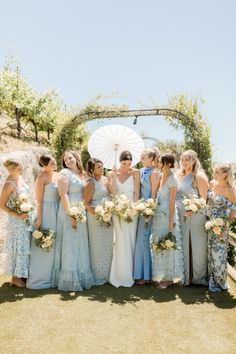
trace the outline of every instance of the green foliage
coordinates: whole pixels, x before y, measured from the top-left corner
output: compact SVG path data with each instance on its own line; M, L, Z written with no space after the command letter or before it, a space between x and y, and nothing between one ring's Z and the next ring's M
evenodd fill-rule
M183 129L184 135L184 149L188 150L189 149L195 150L203 167L209 178L211 178L212 174L212 150L210 140L210 127L204 119L198 108L199 102L199 98L189 99L184 95L183 94L172 97L170 100L169 107L179 112L183 113L183 115L176 114L177 118L172 116L166 117L170 124L177 129Z
M236 249L234 245L232 245L229 241L228 246L228 251L227 260L229 264L233 267L235 267L236 265Z
M12 118L13 124L15 120L18 134L18 137L21 137L22 123L29 124L35 134L35 140L39 142L38 132L43 131L47 132L49 140L50 134L54 130L57 120L60 116L61 112L61 103L56 92L53 90L48 90L43 93L39 93L32 89L27 80L22 74L18 65L11 58L6 60L6 64L0 72L0 111L5 112L8 116Z

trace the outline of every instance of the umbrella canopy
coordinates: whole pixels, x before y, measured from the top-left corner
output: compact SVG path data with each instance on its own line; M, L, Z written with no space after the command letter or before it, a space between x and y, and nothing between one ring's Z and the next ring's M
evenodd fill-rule
M131 153L133 158L132 165L134 165L140 161L140 155L144 148L145 148L143 140L135 131L125 126L119 125L107 125L96 130L90 137L88 143L88 150L92 158L96 158L101 160L106 168L111 169L114 167L118 167L120 163L119 161L119 157L122 151L127 150Z

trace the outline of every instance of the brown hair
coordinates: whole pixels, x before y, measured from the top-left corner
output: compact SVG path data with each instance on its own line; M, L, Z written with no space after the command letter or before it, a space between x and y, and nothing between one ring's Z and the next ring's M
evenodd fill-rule
M77 151L70 150L66 150L66 152L65 150L62 156L62 165L64 168L68 168L67 167L65 163L64 158L66 153L71 153L74 157L76 160L76 165L80 173L85 174L83 168L82 162L79 154Z
M152 158L153 163L156 165L160 156L160 152L158 148L159 147L155 147L151 148L145 148L142 152L142 154L144 154L148 156L148 158Z
M170 164L170 168L174 168L175 159L173 154L167 153L168 154L164 154L160 156L160 160L163 165L165 165Z
M39 161L39 165L42 167L46 167L48 165L52 158L50 155L44 154L42 156L41 154Z
M127 160L132 161L132 155L128 150L124 150L126 151L121 152L119 159L120 162L125 161Z
M95 168L96 163L101 163L103 166L103 162L100 160L95 158L91 158L87 161L86 168L86 172L89 177L94 177L94 166Z

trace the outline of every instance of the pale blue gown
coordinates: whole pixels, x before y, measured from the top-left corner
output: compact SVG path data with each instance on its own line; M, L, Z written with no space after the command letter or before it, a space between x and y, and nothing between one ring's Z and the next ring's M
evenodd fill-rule
M101 224L97 221L95 216L87 212L88 218L88 222L89 244L90 253L91 269L94 276L95 285L100 285L104 284L108 282L110 271L112 258L113 248L113 226L108 227ZM109 201L109 193L106 187L101 181L97 181L91 178L91 179L94 184L94 190L91 202L91 206L96 206L102 203L102 201L105 197Z
M210 292L218 292L228 289L227 278L227 263L228 241L228 232L230 228L226 227L221 238L217 235L215 235L212 231L208 231L208 265L209 287ZM228 220L231 209L236 209L236 204L231 203L227 198L221 195L215 195L211 189L208 193L208 203L207 215L210 219L215 218L223 218L224 220Z
M147 281L152 279L151 270L151 261L150 240L151 230L152 218L149 219L149 223L147 227L145 227L145 219L143 216L139 216L137 231L137 236L135 248L134 265L134 279L143 279ZM151 174L154 170L154 168L141 168L140 171L141 195L141 198L146 199L144 200L151 198L151 187L150 178Z
M152 251L152 279L157 282L166 281L170 281L177 282L183 280L183 273L184 269L183 264L182 237L178 215L177 208L175 205L174 216L174 225L173 234L176 239L176 245L177 249L171 249L156 253L157 252ZM167 180L160 190L158 191L157 200L158 203L156 212L153 218L151 239L153 242L162 240L160 239L169 233L169 207L170 189L178 186L177 177L172 173Z
M6 239L4 245L4 252L6 259L4 266L4 272L9 275L18 277L19 278L27 278L28 276L29 263L30 245L30 234L29 227L24 220L18 219L13 216L7 214L8 219L7 226L6 235ZM24 193L29 194L29 188L26 184L23 188L19 188L11 181L5 182L12 184L17 190L11 194L7 203L7 207L11 208L15 198L19 194Z
M36 245L34 240L32 236L31 244L30 259L29 276L27 280L26 287L31 289L35 289L52 288L52 274L54 263L55 248L55 244L49 251L46 251L37 246ZM57 215L59 200L57 185L52 182L45 185L44 189L42 205L42 222L41 229L50 229L56 232L57 219Z
M94 278L90 266L87 223L78 223L76 229L72 227L70 218L64 209L60 201L58 213L57 233L54 268L53 271L53 275L52 286L64 291L80 291L91 288L94 284ZM68 196L70 202L77 202L81 201L83 197L84 181L81 179L69 169L65 168L60 172L69 179Z
M194 284L198 284L207 285L207 234L205 228L206 217L203 210L196 213L193 213L191 217L185 217L186 212L183 203L183 197L194 194L199 196L199 192L193 183L193 176L191 172L190 174L179 179L179 185L176 198L177 200L177 206L179 214L182 231L183 239L184 268L184 284L189 285L190 281ZM190 248L190 239L191 241L191 251Z

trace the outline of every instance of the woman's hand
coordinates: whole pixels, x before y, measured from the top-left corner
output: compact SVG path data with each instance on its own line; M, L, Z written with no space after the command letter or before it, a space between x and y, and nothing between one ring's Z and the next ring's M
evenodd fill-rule
M173 222L169 222L169 225L168 226L169 232L173 233L173 229L174 227Z
M20 213L22 214L16 213L15 217L18 219L23 220L29 219L27 218L29 217L28 213Z
M191 217L193 214L193 212L191 211L187 211L185 214L186 217Z
M74 229L76 229L77 225L77 220L75 218L71 217L70 218L71 224Z
M42 223L42 220L41 219L37 219L34 225L36 230L38 230L40 227Z

